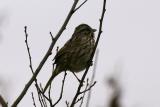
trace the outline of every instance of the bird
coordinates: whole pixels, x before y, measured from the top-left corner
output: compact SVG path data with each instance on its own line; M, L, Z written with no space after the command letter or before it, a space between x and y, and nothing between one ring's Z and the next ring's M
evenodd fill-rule
M53 69L52 74L45 86L43 92L45 92L52 82L55 77L59 74L64 71L70 71L74 73L80 72L84 70L88 65L88 63L90 59L90 57L93 51L93 49L95 45L95 41L94 32L97 30L92 28L89 25L85 24L80 24L75 28L74 32L71 37L64 45L56 54L54 58L54 63L56 66L54 70Z

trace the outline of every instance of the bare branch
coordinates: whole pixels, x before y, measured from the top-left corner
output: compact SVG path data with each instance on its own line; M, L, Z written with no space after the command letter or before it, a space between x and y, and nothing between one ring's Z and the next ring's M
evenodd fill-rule
M51 100L44 94L42 94L43 89L41 84L40 82L39 94L41 95L43 103L45 106L46 107L47 107L46 98L49 102L50 103L51 101L51 105L52 104Z
M25 31L24 29L26 39L25 40L26 45L29 58L30 65L29 66L31 70L33 75L34 75L34 72L32 64L32 59L29 46L28 41L28 35L27 30L27 26L24 27ZM41 95L40 90L41 90L39 86L38 85L36 77L34 81L35 81L35 86L37 90L39 101L42 107L46 107L48 105L46 103L43 95ZM35 106L36 106L34 101L34 97L32 92L32 97L34 105Z
M35 88L36 87L39 100L39 101L41 105L41 107L47 107L43 97L45 97L41 94L41 90L39 86L37 85L39 84L35 84Z
M48 94L48 96L50 100L50 106L52 106L52 102L51 95L51 85L50 83ZM43 92L43 94L44 94L44 93Z
M40 92L39 93L38 88L36 88L37 90L38 98L41 105L41 107L43 107L43 101L42 103ZM36 84L35 83L35 85L36 85Z
M90 59L88 66L85 71L82 77L81 81L79 85L76 93L74 99L73 99L70 107L74 107L75 101L76 103L76 100L78 97L83 84L83 82L87 74L91 64L93 58L97 47L98 45L99 40L102 32L102 28L103 20L106 9L105 10L106 6L106 0L104 0L103 5L102 16L101 14L99 29L98 36L96 41L95 46L94 48L91 56Z
M96 80L90 87L79 93L80 94L84 93L91 90L91 88L96 84Z
M82 6L89 0L86 0L80 4L74 11L74 12L78 10L80 7L81 9L81 5Z
M83 92L83 94L81 102L80 107L82 107L85 95L87 91ZM86 91L88 87L89 86L89 82L88 84L89 79L87 77L87 83L85 89Z
M78 97L80 94L84 94L82 96L75 101L74 105L79 102L81 101L81 103L79 107L82 107L83 102L86 92L90 90L95 84L97 82L94 82L88 89L89 83L88 81L90 80L87 78L87 83L84 91L80 92L79 91Z
M34 107L36 107L36 105L34 97L33 92L31 93L33 102Z
M69 102L68 101L64 102L66 103L67 107L69 107Z
M83 98L84 97L79 97L81 98L78 98L76 102L73 104L75 104L82 100Z
M0 105L2 105L2 107L8 107L8 104L0 94Z
M73 14L78 2L80 1L78 0L74 0L74 2L68 14L68 15L65 20L62 26L59 31L55 37L55 39L54 37L47 52L37 68L34 74L31 78L27 83L26 85L20 94L14 102L11 107L16 107L22 99L26 93L33 82L39 73L44 64L48 58L52 53L52 50L56 42L65 29L70 19Z
M55 107L56 103L57 105L61 99L63 94L64 84L66 77L67 74L65 70L65 72L64 77L62 81L62 84L60 96L59 98L52 107Z
M25 41L26 45L29 58L30 65L29 66L33 74L34 74L34 71L32 65L32 59L29 46L28 43L28 39L27 26L24 27L25 31L24 29L25 34L25 38L26 36Z
M97 49L95 57L95 61L93 70L93 74L92 75L90 84L93 84L94 79L96 74L96 70L98 59L99 53L99 49ZM91 99L91 94L92 90L91 89L88 93L88 95L86 103L86 107L89 107L90 97Z
M52 41L54 41L54 38L51 31L50 34Z

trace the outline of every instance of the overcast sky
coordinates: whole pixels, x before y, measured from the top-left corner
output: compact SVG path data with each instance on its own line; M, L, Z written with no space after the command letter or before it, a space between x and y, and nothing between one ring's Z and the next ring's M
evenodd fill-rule
M111 0L107 2L107 10L105 16L102 36L98 48L100 49L96 76L95 80L99 82L94 86L90 107L102 107L107 103L105 102L109 97L110 91L105 84L105 78L115 74L117 74L123 88L123 97L122 102L125 107L159 107L160 93L159 94L160 86L160 66L159 68L160 60L160 19L160 13L159 0ZM21 91L31 76L32 75L29 66L28 56L24 40L25 39L24 32L24 25L28 26L29 42L33 61L34 69L36 68L48 48L51 41L49 33L51 31L55 35L61 26L74 0L13 0L0 0L0 50L1 48L0 57L0 91L8 101L10 105ZM67 28L62 35L56 45L62 47L65 42L70 38L76 26L82 23L86 23L94 28L98 29L99 19L101 14L102 2L104 0L88 0L88 2L79 10L73 16L67 26ZM67 77L65 92L65 97L57 107L63 107L65 104L65 100L71 101L77 86L77 81L72 74L69 73ZM51 56L40 74L38 78L42 83L46 82L51 73L52 61L53 56ZM35 90L33 85L19 105L21 107L31 107L32 105L31 92ZM54 82L55 86L53 89L53 95L58 96L60 87L61 80L63 75L61 74ZM89 73L89 75L91 74L92 68ZM54 48L53 52L55 52Z

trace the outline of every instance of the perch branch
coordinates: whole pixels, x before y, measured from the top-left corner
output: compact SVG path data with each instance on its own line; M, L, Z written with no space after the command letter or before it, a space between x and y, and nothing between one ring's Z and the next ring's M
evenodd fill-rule
M85 95L87 91L86 91L84 91L83 94L81 102L79 107L82 107L84 100ZM88 81L90 80L87 78L87 83L85 89L86 90L87 90L87 89L89 85Z
M104 16L106 9L106 0L104 0L103 5L102 13L101 17L99 21L100 21L98 35L95 45L95 46L92 53L91 58L90 56L90 61L83 75L79 85L76 93L74 98L73 99L70 107L74 107L76 100L78 97L81 89L83 85L83 82L87 74L90 67L90 63L91 63L95 53L96 49L98 45L99 40L101 36L102 31L102 27Z
M90 84L93 84L96 73L96 69L98 60L99 53L99 49L97 49L95 56L95 61L94 65L93 72L91 79ZM91 94L92 90L91 89L88 93L88 95L86 103L86 107L89 107L90 97L91 99Z

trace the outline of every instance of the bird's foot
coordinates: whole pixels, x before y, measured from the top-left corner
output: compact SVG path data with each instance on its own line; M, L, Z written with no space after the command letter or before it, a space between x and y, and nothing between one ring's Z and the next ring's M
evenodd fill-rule
M88 61L88 65L91 66L93 65L93 61Z

